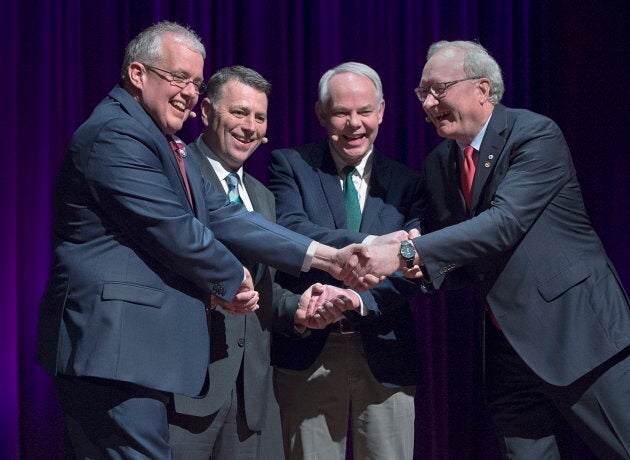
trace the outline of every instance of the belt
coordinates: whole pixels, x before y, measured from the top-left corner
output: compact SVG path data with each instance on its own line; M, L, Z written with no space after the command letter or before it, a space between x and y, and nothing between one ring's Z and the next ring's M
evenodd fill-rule
M328 326L329 332L334 333L347 335L350 334L358 334L358 331L354 329L351 323L346 319L344 318L336 322L332 323Z

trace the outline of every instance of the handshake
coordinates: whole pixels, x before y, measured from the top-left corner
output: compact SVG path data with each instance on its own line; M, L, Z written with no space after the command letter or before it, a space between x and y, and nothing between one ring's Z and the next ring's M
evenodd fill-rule
M399 256L400 242L421 235L417 230L406 231L402 230L373 238L369 244L354 244L338 249L323 244L319 244L314 255L311 267L325 271L349 287L358 291L368 290L399 269L403 271L405 277L417 279L423 277L419 267L407 268L404 262ZM317 283L309 288L302 296L295 322L311 328L320 328L341 318L341 313L347 310L356 309L360 303L357 293L348 290ZM258 309L258 294L254 289L250 274L246 269L246 278L235 298L230 302L214 300L231 314L243 315ZM297 315L302 315L299 319Z
M420 236L420 232L414 228L408 233L402 230L376 237L368 244L352 244L340 249L336 249L323 245L319 245L313 261L313 267L326 271L337 279L343 281L345 285L357 290L366 290L373 287L387 276L398 270L402 270L405 277L412 278L421 278L422 274L418 266L407 268L403 260L399 257L400 243L402 241Z

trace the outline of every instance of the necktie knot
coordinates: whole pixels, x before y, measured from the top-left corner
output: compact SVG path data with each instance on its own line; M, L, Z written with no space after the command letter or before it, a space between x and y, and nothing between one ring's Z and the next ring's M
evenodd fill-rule
M167 136L167 138L172 149L174 153L180 156L181 157L186 157L187 153L186 152L185 145L180 141L175 139L171 136Z
M352 177L356 171L357 171L355 167L351 166L348 165L343 168L342 173L344 177L344 178L348 179L348 176Z
M361 222L362 216L357 190L352 179L353 175L357 172L356 168L352 166L347 166L342 169L342 174L344 177L344 197L346 212L346 228L355 231L359 231Z
M466 159L472 159L474 154L475 150L472 146L466 146L463 152Z
M239 176L235 173L232 172L227 175L225 179L228 187L228 198L230 202L235 202L242 203L242 199L240 197L238 189L239 180Z

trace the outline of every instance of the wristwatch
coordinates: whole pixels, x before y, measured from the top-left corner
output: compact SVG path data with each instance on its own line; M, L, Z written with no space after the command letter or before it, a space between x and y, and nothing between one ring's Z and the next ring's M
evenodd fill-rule
M405 262L407 268L411 268L414 266L414 262L416 254L416 250L414 244L409 240L402 240L399 251L399 255Z

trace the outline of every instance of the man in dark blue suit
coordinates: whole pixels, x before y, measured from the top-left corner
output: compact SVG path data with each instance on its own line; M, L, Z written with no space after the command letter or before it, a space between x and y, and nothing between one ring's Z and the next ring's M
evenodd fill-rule
M126 50L120 85L114 88L72 137L58 176L55 198L55 235L52 274L41 303L37 360L54 378L75 456L82 458L170 458L166 406L173 392L195 397L207 391L209 344L206 310L211 296L233 303L233 309L244 313L255 309L259 300L248 272L235 256L245 256L293 273L320 267L352 283L358 281L352 266L359 260L369 265L365 254L353 254L357 246L340 252L282 228L237 204L231 204L201 177L196 167L185 169L186 150L174 136L191 113L203 88L204 48L194 31L166 21L146 29L130 42Z
M413 454L414 424L414 393L420 367L412 315L406 298L417 287L396 275L360 297L347 290L343 298L352 300L356 311L346 312L344 319L322 329L310 328L300 335L301 323L294 334L275 333L272 345L272 363L276 366L275 386L282 417L286 456L291 459L312 458L345 459L347 429L350 421L354 458L411 459ZM336 247L359 242L373 243L405 239L407 235L403 228L408 219L411 206L418 198L419 174L379 153L374 145L385 107L380 79L375 71L364 64L345 63L325 73L321 79L315 112L330 136L321 142L292 149L272 151L270 187L276 197L277 221L288 228ZM299 293L315 282L336 283L331 277L310 274L296 278L278 273L277 279L280 284ZM352 203L344 204L350 196Z
M500 104L504 89L499 65L478 42L438 42L431 46L416 94L439 135L446 138L427 158L424 166L423 189L417 211L422 218L422 236L412 238L417 254L411 259L437 287L468 279L477 286L480 304L486 309L485 343L487 395L505 459L570 459L566 444L566 419L601 459L630 458L630 303L615 270L588 219L568 146L558 126L547 117L524 110L510 109ZM390 245L382 266L392 262L390 270L399 266L396 245Z

